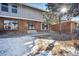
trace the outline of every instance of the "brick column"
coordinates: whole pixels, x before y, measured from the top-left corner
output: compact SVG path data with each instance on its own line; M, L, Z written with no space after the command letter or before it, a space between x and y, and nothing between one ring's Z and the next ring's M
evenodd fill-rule
M19 23L19 32L27 32L28 28L28 21L26 20L20 20Z

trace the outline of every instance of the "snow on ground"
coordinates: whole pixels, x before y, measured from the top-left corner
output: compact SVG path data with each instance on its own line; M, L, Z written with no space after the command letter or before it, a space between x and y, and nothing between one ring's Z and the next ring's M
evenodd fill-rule
M37 40L37 37L41 35L42 36L42 35L49 35L45 33L44 34L34 34L31 36L31 35L21 36L21 37L16 37L16 38L4 38L4 37L3 38L0 38L0 56L27 56L28 54L34 51L37 52L38 49L38 46L37 45L39 45L39 47L43 46L42 50L43 49L43 51L40 51L40 53L34 56L53 56L51 51L44 51L50 43L52 43L54 40L41 39L43 43L41 45L39 45L41 42L40 39ZM68 48L68 51L71 51L69 52L69 55L78 55L79 56L79 50L75 50L75 48L74 47L72 48L70 47L70 48ZM58 38L57 35L54 35L54 33L52 35L53 38L52 39L54 39L54 37L56 38L56 37ZM55 42L55 44L54 45L58 45L58 43ZM65 47L61 49L64 49ZM64 36L66 36L65 34ZM37 36L36 38L35 36ZM48 38L49 36L47 36ZM39 42L37 43L37 42ZM45 36L46 37L46 36ZM59 47L58 48L59 48ZM59 49L58 50L59 50ZM72 53L72 54L71 54ZM67 55L68 55L68 54Z
M0 56L19 56L24 54L30 52L30 51L34 44L35 37L29 36L23 36L23 37L9 38L0 38Z

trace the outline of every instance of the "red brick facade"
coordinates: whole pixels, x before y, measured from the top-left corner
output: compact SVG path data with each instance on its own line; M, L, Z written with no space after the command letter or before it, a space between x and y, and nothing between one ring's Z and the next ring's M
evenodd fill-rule
M38 32L41 31L41 22L39 22L35 21L34 23L35 27Z
M65 22L61 23L61 25L60 24L50 25L49 28L49 32L50 30L53 31L57 31L58 32L59 31L69 33L75 32L74 31L76 28L76 24L78 24L72 21L68 21L70 22ZM28 32L29 28L28 30L28 24L29 20L18 19L10 18L4 18L0 17L0 20L17 20L18 22L18 30L0 30L0 32ZM43 29L41 29L42 27L42 23L37 21L33 21L34 25L36 31L39 32ZM4 28L4 24L2 23L0 23L0 28ZM59 27L61 26L61 28Z
M23 20L23 19L14 19L14 18L2 18L2 17L0 17L0 20L17 20L18 21L18 30L0 30L0 32L27 32L29 29L28 29L28 22L29 22L29 20ZM38 32L41 31L41 22L38 22L38 21L33 21L34 22L35 29ZM2 26L2 24L0 24L1 25L0 28L4 28L4 26ZM4 25L4 24L3 25Z
M24 20L20 20L19 23L19 32L27 32L28 26L28 21Z

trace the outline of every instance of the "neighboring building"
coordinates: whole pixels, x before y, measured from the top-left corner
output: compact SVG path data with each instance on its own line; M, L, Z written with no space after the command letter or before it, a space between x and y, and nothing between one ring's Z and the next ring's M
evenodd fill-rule
M59 24L55 24L50 26L50 30L60 32L60 31L66 33L74 33L76 29L77 25L78 24L74 21L65 21L67 22L63 22Z
M43 12L45 11L40 9L27 5L29 4L23 4L15 3L17 4L13 3L0 3L0 31L3 32L14 32L12 31L17 32L34 32L35 30L35 32L43 30L47 30L48 29L48 25L47 25L43 23L45 20L43 17L42 11Z

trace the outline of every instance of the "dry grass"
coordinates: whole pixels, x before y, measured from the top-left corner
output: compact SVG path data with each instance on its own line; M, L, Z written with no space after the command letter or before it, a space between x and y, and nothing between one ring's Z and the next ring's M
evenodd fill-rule
M75 43L79 45L79 40L75 39L71 40L65 41L56 41L54 45L54 46L51 51L53 52L51 53L57 56L60 56L65 55L63 54L69 52L70 48L72 51L72 47L76 46L73 44ZM37 41L36 39L35 46L39 47L38 48L37 50L41 49L39 50L43 51L46 50L46 49L48 46L52 41L53 40L42 39L38 39ZM35 49L33 52L36 51Z
M59 41L59 44L54 46L53 50L52 48L52 53L58 56L62 55L63 54L59 52L62 52L62 50L66 51L70 51L67 49L72 49L70 48L75 46L75 44L79 45L79 40L75 39L71 40L65 41Z

